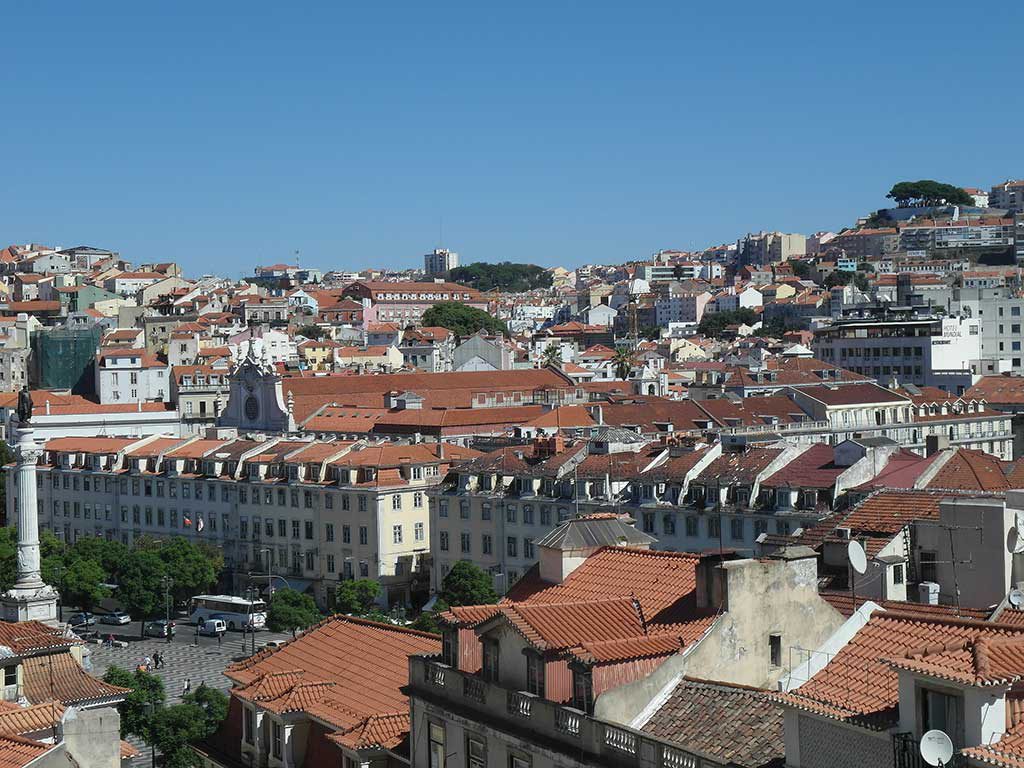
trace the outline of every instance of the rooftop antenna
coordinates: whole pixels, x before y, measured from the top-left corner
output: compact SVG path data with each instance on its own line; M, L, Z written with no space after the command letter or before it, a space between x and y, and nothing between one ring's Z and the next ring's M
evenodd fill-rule
M852 609L855 614L857 610L856 601L856 574L865 574L867 567L867 561L865 552L861 544L855 540L852 540L848 543L847 552L851 568L851 591Z
M921 756L928 765L940 767L949 764L953 754L953 745L949 736L941 730L933 729L923 734L919 747Z

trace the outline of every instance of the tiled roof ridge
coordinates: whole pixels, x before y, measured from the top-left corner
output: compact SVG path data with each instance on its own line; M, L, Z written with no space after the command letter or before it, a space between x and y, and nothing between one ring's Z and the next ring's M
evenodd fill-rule
M739 683L708 679L684 675L681 679L686 682L706 686L712 688L733 690L737 692L761 696L768 698L773 692L772 690Z
M626 553L640 556L653 557L661 559L667 557L675 559L698 560L701 558L701 554L688 552L670 552L666 550L655 550L643 548L618 545L606 545L595 552L592 557L605 551Z

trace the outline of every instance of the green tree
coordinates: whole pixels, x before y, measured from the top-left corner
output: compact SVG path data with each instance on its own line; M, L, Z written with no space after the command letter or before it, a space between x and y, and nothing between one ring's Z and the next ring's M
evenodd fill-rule
M748 308L741 308L736 310L723 312L705 313L698 327L698 332L702 335L709 338L716 338L720 337L725 328L730 325L742 324L751 325L757 322L760 318L754 311Z
M101 537L92 536L79 538L66 552L67 559L79 559L95 561L100 565L106 575L107 581L112 581L128 553L128 547L116 540L108 540Z
M152 742L160 752L164 768L193 768L202 764L190 745L201 741L213 734L221 722L227 717L228 699L226 695L207 686L200 686L195 692L184 697L182 703L162 708L155 713L151 729Z
M283 588L275 591L269 603L267 621L271 629L275 631L283 631L290 630L294 635L297 629L303 629L320 620L322 616L311 597L291 589Z
M310 324L308 325L304 325L298 328L296 333L308 339L321 340L324 335L324 330L318 326Z
M103 599L110 596L110 591L104 584L106 575L100 564L94 560L82 559L73 559L68 563L59 581L62 603L77 606L83 610L90 611Z
M811 265L807 260L795 259L789 262L793 270L795 276L801 279L809 279L811 271Z
M442 599L438 598L435 602L432 610L421 612L414 621L411 622L410 628L432 633L436 634L440 634L441 629L438 617L442 613L448 609L448 605Z
M906 181L895 183L886 197L894 200L899 207L932 207L940 205L955 205L974 206L974 200L966 191L957 186L932 180L920 180L916 181Z
M175 537L148 545L148 550L156 554L164 565L165 572L173 578L171 593L176 604L180 604L193 595L204 592L216 583L219 569L213 557L195 544L182 537Z
M614 367L616 378L626 380L629 374L636 362L636 355L635 350L631 347L621 346L617 348L611 361Z
M553 366L558 366L561 362L561 353L559 344L555 342L550 342L544 349L541 355L540 362L542 367Z
M375 608L380 589L379 583L371 579L343 580L336 589L336 607L338 611L350 615L363 616Z
M163 682L157 675L137 670L131 672L112 665L103 676L103 680L110 684L132 690L118 707L121 719L121 736L135 735L148 741L151 735L150 727L153 716L147 710L147 705L154 707L162 707L166 698Z
M464 337L472 335L482 330L490 334L501 334L508 335L508 329L504 322L482 310L456 302L440 302L424 312L421 321L423 326L444 327L456 334Z
M17 567L17 530L13 527L5 527L0 530L0 590L6 591L12 587L16 579Z
M5 441L0 441L0 468L14 462L15 458L14 454ZM0 471L0 504L3 504L3 509L6 509L6 484L7 472Z
M494 264L479 262L455 268L449 272L449 277L452 281L484 291L496 289L505 292L523 292L551 287L553 280L552 273L547 269L531 264L519 264L506 261Z
M164 607L163 578L166 572L164 563L154 551L136 549L128 552L116 575L117 591L116 595L118 599L131 614L137 618L144 619L151 617Z
M453 566L442 582L442 589L439 597L446 605L453 606L492 604L497 602L498 596L494 589L491 576L477 566L465 561L458 561Z

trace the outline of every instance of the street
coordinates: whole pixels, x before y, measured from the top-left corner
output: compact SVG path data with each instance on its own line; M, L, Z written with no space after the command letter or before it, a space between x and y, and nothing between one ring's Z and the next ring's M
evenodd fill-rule
M97 623L95 628L99 637L106 638L113 633L115 639L127 642L127 647L111 647L91 643L86 646L85 667L92 674L101 678L111 665L133 671L147 656L152 658L157 650L164 656L165 666L151 671L163 680L168 704L179 703L187 679L194 690L200 683L225 691L232 685L223 674L224 669L234 661L251 654L252 634L244 634L245 648L243 652L243 634L239 632L227 632L219 644L216 637L196 637L194 626L187 624L184 617L178 617L177 633L169 644L165 638L140 638L141 623L136 621L129 625L116 626ZM150 763L149 747L135 737L128 739L143 755L130 763L132 768L142 768ZM271 640L291 639L290 633L261 631L256 633L256 648ZM64 617L76 611L70 610L62 611Z

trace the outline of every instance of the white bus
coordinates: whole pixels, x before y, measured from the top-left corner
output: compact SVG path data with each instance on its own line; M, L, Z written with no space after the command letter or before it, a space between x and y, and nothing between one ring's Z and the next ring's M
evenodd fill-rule
M190 605L190 621L195 625L211 617L224 619L229 630L239 630L247 626L262 630L266 624L266 603L262 600L250 600L246 598L227 595L200 595L192 597Z

